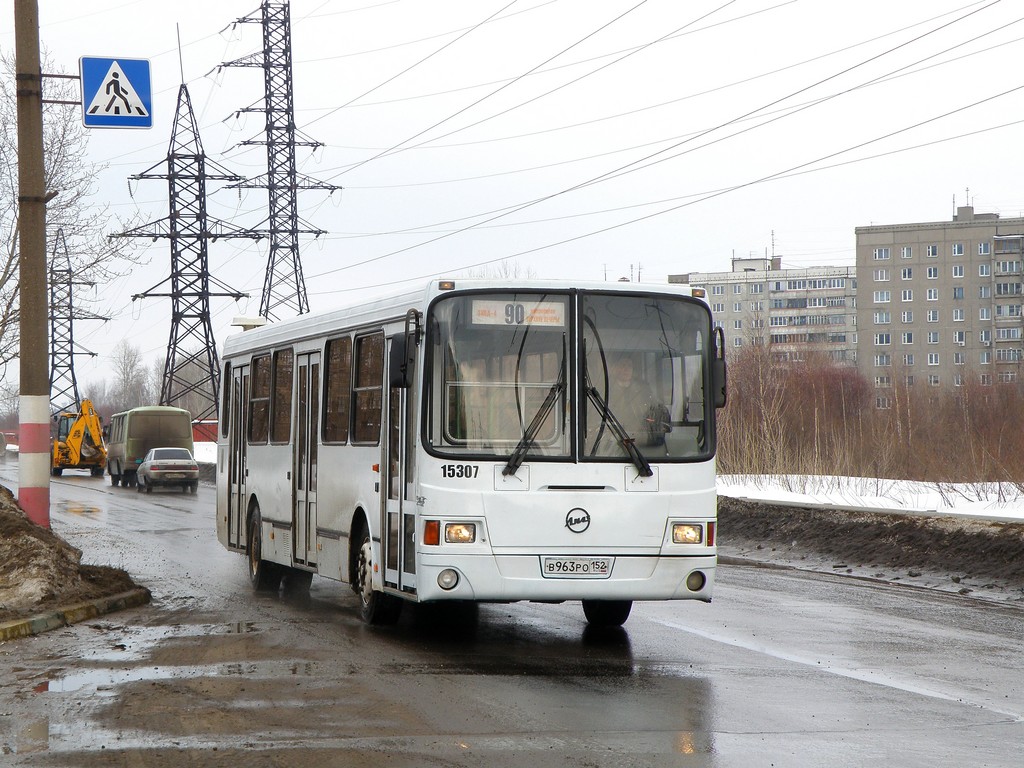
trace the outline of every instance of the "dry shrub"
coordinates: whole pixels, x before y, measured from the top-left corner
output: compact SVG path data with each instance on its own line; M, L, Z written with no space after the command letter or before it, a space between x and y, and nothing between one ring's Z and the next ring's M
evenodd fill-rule
M887 390L892 407L885 409L876 408L874 387L856 369L816 355L798 363L777 361L768 346L749 346L734 353L729 360L728 405L719 414L718 464L722 473L760 475L835 475L962 483L999 482L1024 485L1024 467L1018 458L1024 454L1024 393L1017 384L980 385L978 376L965 372L964 380L973 383L957 388L928 387L921 380L912 385L899 384ZM904 383L905 375L892 377Z

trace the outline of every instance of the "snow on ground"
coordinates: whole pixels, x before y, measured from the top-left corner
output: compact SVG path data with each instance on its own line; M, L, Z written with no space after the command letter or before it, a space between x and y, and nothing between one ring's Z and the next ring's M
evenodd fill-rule
M1009 522L1024 522L1024 486L1010 483L988 483L966 484L914 482L882 479L821 476L770 476L724 475L718 478L719 495L785 505L859 509L898 514L941 515Z

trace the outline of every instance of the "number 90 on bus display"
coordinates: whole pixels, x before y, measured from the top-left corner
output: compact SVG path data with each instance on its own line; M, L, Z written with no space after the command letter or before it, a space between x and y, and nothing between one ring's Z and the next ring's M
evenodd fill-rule
M523 325L557 327L565 327L565 306L563 302L555 301L510 301L477 299L472 301L472 324L477 325L494 325L517 326Z

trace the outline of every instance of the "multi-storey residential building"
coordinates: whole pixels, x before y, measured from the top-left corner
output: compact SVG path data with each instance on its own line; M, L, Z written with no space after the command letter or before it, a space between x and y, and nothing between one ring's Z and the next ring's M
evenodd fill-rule
M669 283L685 283L706 288L715 323L723 328L729 345L736 348L751 344L770 344L777 357L787 360L802 360L810 351L823 353L838 361L856 363L857 281L854 267L815 267L783 270L781 257L733 259L731 272L697 273L669 275Z
M996 213L975 213L972 206L959 207L952 221L856 227L856 269L862 290L857 315L859 335L857 360L860 371L875 385L875 404L882 409L893 405L892 387L899 385L960 387L973 377L982 384L1018 381L1024 350L1024 328L1022 282L1022 248L1024 244L1024 218L1001 219Z

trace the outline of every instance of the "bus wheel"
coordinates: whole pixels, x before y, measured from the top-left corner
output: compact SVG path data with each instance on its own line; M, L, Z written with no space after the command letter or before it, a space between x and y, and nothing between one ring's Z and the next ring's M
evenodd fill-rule
M587 621L592 625L600 627L614 627L621 626L627 619L631 611L632 601L624 600L583 600L582 605Z
M356 582L353 586L360 599L362 620L371 625L390 625L396 623L400 616L403 605L402 599L372 589L372 572L373 568L372 545L369 533L364 526L362 530L362 540L358 554L356 573Z
M253 512L250 518L248 534L248 569L250 583L255 591L277 591L281 581L281 572L278 566L262 559L261 531L261 519L258 506Z

